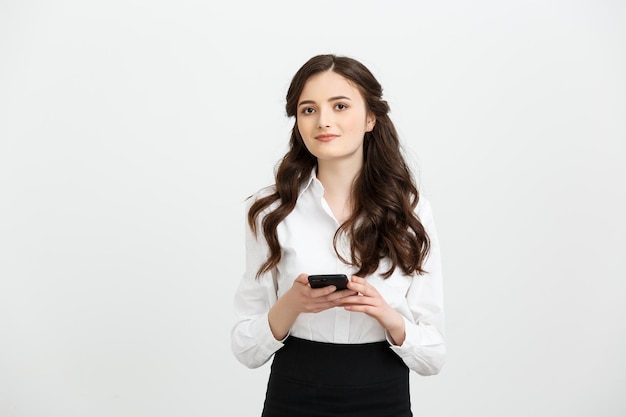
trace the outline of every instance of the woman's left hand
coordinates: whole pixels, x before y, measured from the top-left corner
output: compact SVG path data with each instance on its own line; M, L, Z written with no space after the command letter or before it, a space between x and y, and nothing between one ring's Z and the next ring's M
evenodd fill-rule
M347 310L357 312L362 312L377 320L380 324L389 334L396 344L401 345L405 337L405 325L403 316L390 306L380 294L377 289L363 278L357 276L353 276L348 284L348 288L357 292L357 295L345 297L338 300L338 305L342 306Z

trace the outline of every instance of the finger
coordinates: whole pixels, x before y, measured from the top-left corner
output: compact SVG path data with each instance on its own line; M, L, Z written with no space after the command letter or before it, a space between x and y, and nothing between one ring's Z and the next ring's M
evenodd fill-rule
M353 275L350 280L349 284L354 284L359 286L363 286L368 285L368 283L366 279Z
M354 275L352 275L351 278L350 282L356 282L354 283L364 284L367 282L364 278Z
M345 299L346 299L353 296L357 296L358 292L352 290L346 289L347 290L342 290L336 291L328 295L327 300L337 304L343 303Z
M372 306L376 305L376 299L358 294L356 295L342 298L336 301L342 305L372 305Z
M364 281L360 282L354 281L355 282L351 282L348 284L348 288L361 294L365 296L368 291L368 287Z
M294 281L305 285L308 285L308 275L303 273L301 274L299 274Z
M311 288L310 295L315 298L324 297L325 297L335 292L336 291L336 287L334 285L330 285L325 287L319 288Z

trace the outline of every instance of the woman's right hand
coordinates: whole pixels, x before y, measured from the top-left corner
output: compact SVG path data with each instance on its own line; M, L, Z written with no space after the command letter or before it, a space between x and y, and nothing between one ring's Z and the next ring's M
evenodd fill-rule
M307 274L300 274L294 281L290 290L282 296L289 298L289 304L299 313L316 313L336 306L339 299L349 296L358 294L352 290L345 290L337 291L335 286L330 286L319 288L311 288L309 284Z

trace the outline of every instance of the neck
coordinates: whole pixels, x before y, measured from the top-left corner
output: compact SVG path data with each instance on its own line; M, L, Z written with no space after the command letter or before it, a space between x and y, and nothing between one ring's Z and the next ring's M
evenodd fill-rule
M319 160L317 177L324 187L324 196L331 209L340 223L342 223L351 215L353 207L352 196L352 189L354 181L360 171L362 164L356 166L353 164L329 164Z
M335 195L343 195L348 196L351 194L353 182L361 170L362 164L346 163L329 163L325 161L318 161L318 168L317 177L324 187L326 194Z

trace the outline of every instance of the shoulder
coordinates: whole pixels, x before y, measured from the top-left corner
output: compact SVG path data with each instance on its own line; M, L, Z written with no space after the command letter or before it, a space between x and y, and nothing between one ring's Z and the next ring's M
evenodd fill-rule
M254 203L261 199L269 196L275 193L276 189L276 185L269 185L258 190L246 198L245 203L246 212L248 212ZM268 207L263 210L263 213L274 209L277 203L278 202L274 202Z
M432 213L431 212L431 204L428 198L421 194L419 196L418 203L415 209L415 211L420 217L423 215Z
M276 191L276 186L274 185L269 185L258 190L252 194L247 197L245 201L249 205L250 205L259 200L272 194Z

